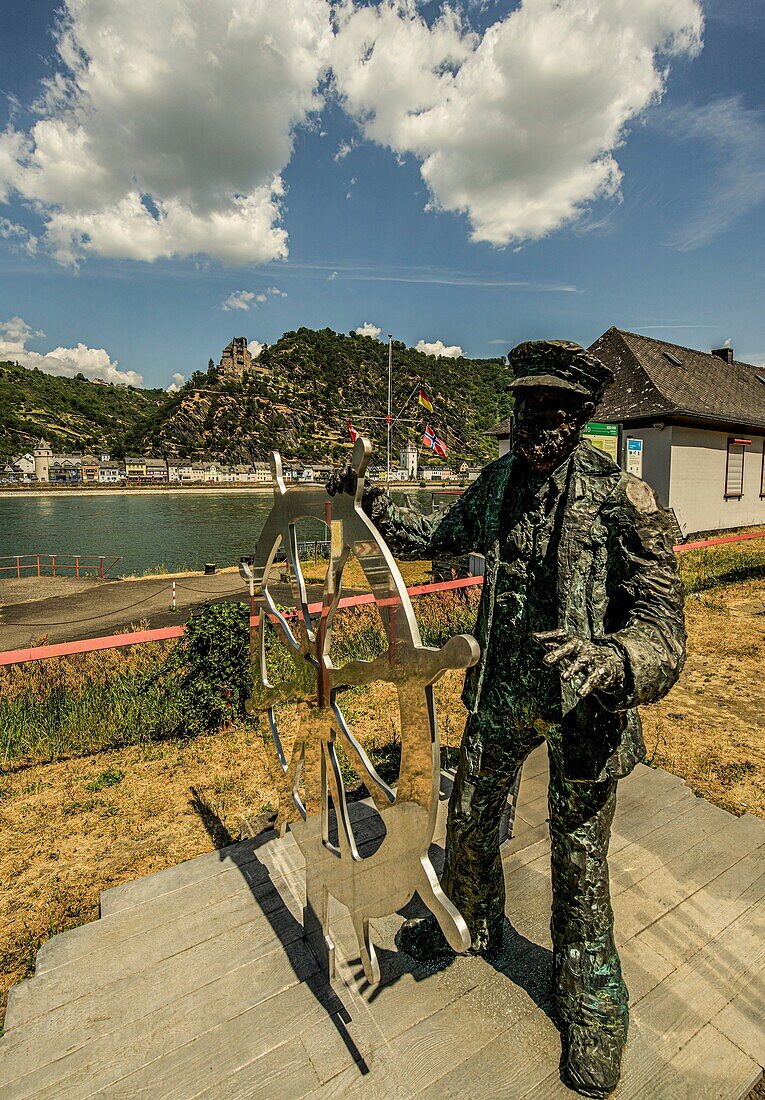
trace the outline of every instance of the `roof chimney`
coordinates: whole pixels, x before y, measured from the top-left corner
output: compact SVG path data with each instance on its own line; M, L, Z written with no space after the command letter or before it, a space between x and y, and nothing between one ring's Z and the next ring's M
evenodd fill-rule
M734 349L729 346L725 346L717 349L712 349L711 354L718 357L728 364L732 364L734 360Z

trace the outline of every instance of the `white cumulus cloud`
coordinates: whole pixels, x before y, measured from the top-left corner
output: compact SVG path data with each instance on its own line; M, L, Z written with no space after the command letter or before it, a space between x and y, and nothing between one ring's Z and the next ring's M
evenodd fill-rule
M32 329L21 317L16 316L0 323L0 360L12 360L28 368L36 368L50 374L66 377L73 377L80 372L88 379L96 379L122 385L143 386L143 376L134 371L122 371L104 348L92 348L80 342L74 347L57 347L44 354L27 349L28 341L44 338L44 332Z
M427 342L421 339L417 344L415 350L430 356L455 358L463 356L463 351L462 347L457 345L447 346L440 340L432 342Z
M0 238L15 241L19 248L31 255L36 255L38 243L37 237L32 234L22 225L14 222L4 217L0 217Z
M174 373L172 377L172 383L167 388L167 393L174 393L179 391L185 383L185 376L181 373Z
M359 335L377 339L381 332L381 328L370 322L365 322L354 330Z
M260 355L263 349L263 344L257 340L253 340L248 343L248 349L253 359L257 359Z
M333 158L336 163L344 159L353 149L356 143L354 140L341 142Z
M465 27L457 13L447 6L435 23L427 24L411 0L384 0L376 6L341 0L332 55L334 76L341 99L366 136L402 155L416 156L431 196L430 207L468 215L473 239L497 245L541 237L581 216L592 201L617 195L622 174L613 152L623 143L627 124L662 96L669 58L699 50L704 19L698 0L525 0L479 36Z
M391 149L399 160L415 157L430 195L428 207L466 215L473 239L499 245L541 237L582 217L595 200L617 197L622 175L616 155L631 122L662 97L671 59L699 51L704 21L698 0L523 0L479 35L465 22L474 5L443 0L440 16L427 22L416 0L134 0L64 0L55 38L56 70L44 83L28 129L12 121L0 137L0 202L17 198L42 219L42 241L61 263L75 264L88 255L149 261L178 256L207 256L230 265L261 263L288 256L283 173L292 158L296 131L323 107L322 80L331 71L332 87L363 137ZM360 139L342 140L334 155L341 163ZM735 208L744 185L725 204ZM30 235L22 246L34 251L36 239Z
M287 293L274 286L269 286L264 291L258 292L243 290L231 292L220 306L225 311L232 311L236 310L249 311L251 307L266 302L270 297L287 298Z
M251 303L255 300L256 296L254 292L243 290L233 292L222 302L221 307L224 311L232 311L237 310L248 311L251 307Z
M163 257L204 254L234 265L286 257L287 235L280 223L284 187L280 174L292 157L294 131L322 104L317 89L328 55L331 39L329 0L186 0L97 0L66 0L56 37L59 68L45 83L36 107L37 119L27 132L11 127L0 136L0 199L15 192L44 218L46 242L60 262L73 263L86 254L150 261Z

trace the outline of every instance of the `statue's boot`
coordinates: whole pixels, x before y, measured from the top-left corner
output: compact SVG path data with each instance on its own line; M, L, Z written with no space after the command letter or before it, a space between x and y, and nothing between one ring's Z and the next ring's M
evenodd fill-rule
M413 918L405 921L394 938L398 948L416 960L422 962L435 958L454 955L436 919L431 913L426 916Z
M449 945L434 915L430 913L423 917L412 918L404 922L396 937L397 946L419 962L435 958L454 955L454 951ZM472 942L468 953L476 955L485 955L497 953L502 948L502 929L492 931L484 924L480 924L472 934Z
M586 1006L579 1006L572 1018L562 1020L563 1055L561 1065L561 1079L571 1088L587 1097L602 1098L608 1097L616 1087L620 1077L622 1056L628 1032L628 1013L625 1005L619 1012L606 1014L591 1009Z

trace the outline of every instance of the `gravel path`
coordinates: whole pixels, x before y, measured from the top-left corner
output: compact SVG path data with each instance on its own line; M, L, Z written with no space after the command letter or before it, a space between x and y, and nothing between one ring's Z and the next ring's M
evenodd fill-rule
M176 578L177 611L172 611L172 577L156 576L138 580L92 581L65 579L34 578L34 585L40 585L35 593L32 581L4 582L0 594L0 650L27 647L44 635L52 643L112 634L136 624L146 622L155 627L184 623L192 608L211 599L245 599L247 594L238 573L223 573L212 576L195 575ZM41 587L46 594L40 598Z
M172 576L156 576L132 580L108 581L40 578L0 583L0 651L29 647L45 635L49 644L114 634L138 624L147 623L153 628L184 624L192 609L206 602L228 600L241 603L248 599L247 590L237 571L206 576L201 574L176 576L176 610L172 610ZM277 584L273 589L276 600L287 602L289 597L288 587ZM308 584L309 600L321 599L322 586Z
M96 578L50 577L27 577L19 579L0 579L0 607L33 601L43 600L52 597L75 595L88 590L101 583Z

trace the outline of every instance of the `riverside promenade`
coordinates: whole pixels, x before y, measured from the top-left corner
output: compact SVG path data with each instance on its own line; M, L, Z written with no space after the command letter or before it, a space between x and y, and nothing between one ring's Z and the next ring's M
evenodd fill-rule
M489 961L465 956L422 967L392 947L402 914L373 923L384 979L374 991L365 986L350 920L336 905L333 919L340 978L330 987L301 941L304 863L290 835L280 840L272 831L103 893L100 920L52 938L38 953L35 976L12 989L0 1051L0 1095L9 1100L74 1100L94 1096L120 1098L323 1098L531 1098L547 1100L574 1095L558 1081L560 1042L550 1009L550 897L546 754L541 748L526 762L514 838L504 849L509 918L502 955ZM739 1100L761 1078L765 1055L765 822L748 814L737 818L697 797L674 775L641 765L621 784L610 861L617 935L632 1003L632 1026L617 1100ZM381 824L371 807L359 802L352 807L372 847ZM441 802L434 856L443 844L446 802Z
M176 626L185 622L191 609L207 601L233 600L247 601L247 590L236 570L207 576L201 574L180 576L158 575L132 580L99 581L94 579L56 578L43 577L0 581L0 651L27 647L46 634L50 643L72 641L116 633L146 621L153 627ZM176 609L172 610L173 578L176 582Z

